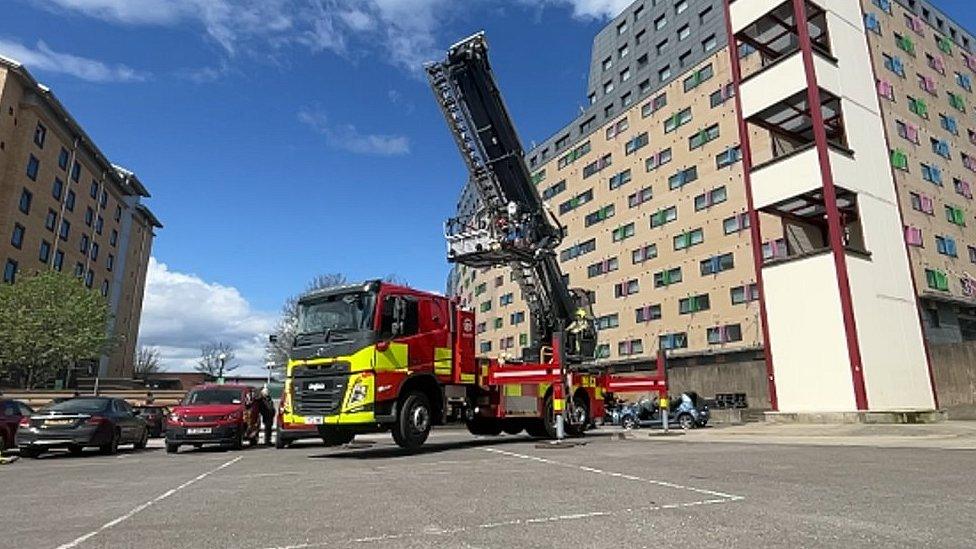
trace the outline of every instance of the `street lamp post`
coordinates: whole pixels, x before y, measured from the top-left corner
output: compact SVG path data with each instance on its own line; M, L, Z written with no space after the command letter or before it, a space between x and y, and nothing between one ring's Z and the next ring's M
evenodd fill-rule
M224 370L227 357L226 353L221 352L217 357L219 364L219 368L218 383L223 385L224 381Z

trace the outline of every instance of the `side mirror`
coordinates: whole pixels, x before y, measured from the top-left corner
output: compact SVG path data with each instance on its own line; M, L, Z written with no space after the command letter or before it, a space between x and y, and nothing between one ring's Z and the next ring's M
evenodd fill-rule
M274 344L278 342L278 335L276 334L270 334L268 338L269 342L270 343Z

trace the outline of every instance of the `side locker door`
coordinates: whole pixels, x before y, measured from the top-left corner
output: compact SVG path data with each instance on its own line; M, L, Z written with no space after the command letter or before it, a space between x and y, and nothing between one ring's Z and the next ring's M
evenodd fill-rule
M404 332L401 341L408 345L408 367L411 374L419 372L433 372L434 358L434 349L430 331L430 303L428 299L412 296L406 296L406 316Z
M443 299L431 299L426 299L428 312L424 321L428 324L425 328L429 335L429 343L433 350L434 373L443 383L451 383L453 371L453 353L450 330L450 312L447 300Z

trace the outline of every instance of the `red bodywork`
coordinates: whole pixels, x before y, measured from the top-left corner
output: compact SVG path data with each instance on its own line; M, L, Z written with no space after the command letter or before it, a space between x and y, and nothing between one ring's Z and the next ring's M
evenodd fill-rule
M211 389L230 390L236 390L240 392L239 403L223 404L181 404L173 408L170 415L167 419L167 430L193 428L205 428L218 429L230 427L237 427L243 431L244 440L256 439L260 431L261 419L255 392L252 387L243 385L230 385L204 384L193 388L187 394L187 399L195 391Z
M11 400L0 400L0 440L2 448L11 448L15 446L15 438L21 419L25 417L30 417L32 410L27 406L19 401Z

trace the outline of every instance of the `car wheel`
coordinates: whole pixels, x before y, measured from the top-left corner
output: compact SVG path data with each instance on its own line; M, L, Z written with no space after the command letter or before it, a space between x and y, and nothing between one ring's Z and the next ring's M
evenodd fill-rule
M135 450L142 450L146 448L148 443L149 434L148 429L144 429L141 438L133 446Z
M400 405L396 423L393 427L392 433L395 443L404 449L413 450L419 448L428 438L432 425L433 416L429 401L423 393L414 392L407 395Z
M629 430L637 427L637 422L633 416L628 415L621 419L621 423L622 427Z
M178 453L179 449L179 445L178 444L170 443L166 443L166 452L170 454L173 454Z
M289 445L289 441L282 436L280 431L276 433L275 442L275 449L286 449Z
M20 448L20 455L23 457L34 459L38 458L43 452L43 449L33 448Z
M693 417L687 413L682 413L678 418L678 423L681 428L685 430L691 429L695 426L695 422Z
M7 447L6 440L2 434L0 434L0 454L1 456L3 452L7 450Z
M113 455L117 453L120 440L121 436L118 430L115 430L109 443L100 446L100 452L104 455Z
M243 450L244 438L243 430L239 430L235 438L231 444L231 449L236 450Z
M82 456L84 449L84 447L77 445L72 445L67 448L71 456Z

